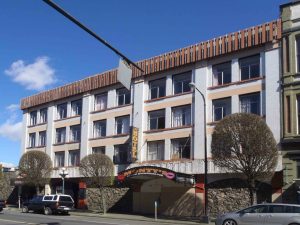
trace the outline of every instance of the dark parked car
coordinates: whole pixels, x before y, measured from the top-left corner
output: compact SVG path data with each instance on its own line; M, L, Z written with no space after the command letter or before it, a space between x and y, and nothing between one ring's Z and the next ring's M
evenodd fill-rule
M234 212L224 214L218 217L215 223L217 225L258 225L262 224L271 225L300 225L300 205L286 204L275 204L269 203L271 204L260 204Z
M38 212L42 212L46 215L50 215L54 213L58 213L67 214L72 210L74 206L74 202L71 196L67 195L47 195L43 196L37 196L32 199L28 202L23 203L22 212L27 213L30 211Z
M0 200L0 213L3 209L4 208L6 207L6 202L4 200Z

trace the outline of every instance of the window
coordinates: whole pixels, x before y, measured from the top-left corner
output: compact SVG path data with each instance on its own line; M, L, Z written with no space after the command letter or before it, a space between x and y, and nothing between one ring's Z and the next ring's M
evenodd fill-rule
M285 212L285 208L284 205L269 205L269 213L283 213Z
M81 138L81 125L73 125L75 126L71 126L70 129L70 142L79 142Z
M99 153L104 154L105 154L105 146L102 146L98 147L93 147L92 149L92 153L95 154L101 154Z
M106 109L107 107L107 93L103 94L95 95L95 102L94 109L95 111L102 110Z
M65 152L63 151L61 152L55 152L55 167L62 167L64 166L65 156Z
M123 105L130 104L130 96L131 98L130 94L131 95L130 91L125 88L120 88L122 89L118 89L117 92L117 105L119 106Z
M71 116L77 116L82 114L82 100L78 100L71 102Z
M177 127L189 125L191 124L191 105L186 105L188 106L184 106L172 108L172 127Z
M240 211L238 212L244 214L247 213L267 213L268 211L268 206L266 205L258 205L256 206L250 207L246 209Z
M213 109L213 121L218 121L222 119L226 116L230 114L231 114L231 98L223 98L225 99L220 99L214 100L212 101Z
M46 146L46 131L42 131L40 132L39 133L39 146Z
M31 148L35 147L36 134L34 133L30 133L29 136L29 143L28 147L32 147Z
M67 103L65 103L57 105L57 119L60 119L67 118Z
M164 141L154 141L152 142L148 142L148 150L147 159L148 161L155 160L163 160L164 158Z
M94 121L93 128L93 137L95 138L102 137L106 136L106 120L102 120L98 121Z
M71 166L79 166L80 162L80 150L70 150L69 153L69 160L68 165Z
M154 99L158 98L163 97L166 95L166 80L164 79L160 79L158 80L150 81L149 84L149 99Z
M240 66L241 80L245 80L257 77L261 76L260 75L260 56L258 55L254 56L241 59L240 62Z
M63 128L57 128L56 131L56 142L57 144L61 143L65 143L66 139L66 129L65 127Z
M47 121L47 108L44 108L40 110L40 123L46 123Z
M155 111L149 112L148 117L149 117L148 124L148 129L151 130L160 129L164 129L165 127L165 110L157 110L159 111Z
M178 94L186 92L189 92L191 90L189 85L191 82L191 72L187 72L185 73L184 73L176 75L173 76L173 86L174 94Z
M231 83L231 62L227 62L229 63L225 63L213 66L212 68L213 74L213 86L223 85L226 84Z
M53 198L53 196L44 196L44 200L47 201L51 201Z
M191 154L190 153L190 137L186 138L175 139L171 140L172 148L171 159L181 159L185 158L186 159L190 159Z
M297 69L296 71L299 73L300 71L300 36L297 36L296 39L296 57L297 63L296 61Z
M30 125L33 126L31 125L36 125L37 123L37 111L34 111L30 112Z
M131 117L127 116L122 116L124 117L118 117L115 119L116 123L115 126L116 134L128 134L129 132L129 118Z
M300 134L300 95L297 95L297 112L298 126L298 134Z
M117 164L126 164L131 162L131 158L129 148L129 144L124 144L120 145L115 145L114 150L114 163Z
M255 114L260 115L260 93L256 93L254 94L244 95L240 96L240 108L241 112L246 113L251 113Z

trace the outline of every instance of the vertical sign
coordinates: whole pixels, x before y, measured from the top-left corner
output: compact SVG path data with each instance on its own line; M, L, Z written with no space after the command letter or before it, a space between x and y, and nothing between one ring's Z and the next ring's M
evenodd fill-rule
M132 162L134 162L137 160L137 156L138 140L138 133L139 129L136 127L132 127L131 134L131 152Z

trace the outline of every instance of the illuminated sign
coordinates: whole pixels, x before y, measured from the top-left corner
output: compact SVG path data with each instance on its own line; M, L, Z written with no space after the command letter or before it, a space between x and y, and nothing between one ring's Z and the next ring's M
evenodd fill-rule
M138 140L138 133L139 129L136 127L132 127L131 134L131 154L132 162L134 162L137 160L137 156Z
M173 180L180 183L186 183L193 184L194 180L194 179L193 175L185 174L181 173L177 173L171 170L164 168L152 166L142 166L140 167L136 167L128 169L119 173L117 177L118 181L123 181L127 178L143 175L164 177L165 178L171 180Z

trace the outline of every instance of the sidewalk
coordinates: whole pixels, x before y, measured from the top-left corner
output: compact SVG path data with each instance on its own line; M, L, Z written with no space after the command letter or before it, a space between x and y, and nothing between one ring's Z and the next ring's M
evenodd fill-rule
M199 225L204 225L204 223L200 223L200 220L196 219L184 218L177 218L165 217L159 216L157 220L158 221L155 221L154 216L148 215L138 215L126 214L112 213L102 214L87 210L76 210L69 213L71 214L69 215L86 217L103 218L111 219L124 220L140 221L151 222L155 222L159 224L168 224L189 225L195 225L195 224ZM21 209L19 209L15 206L8 206L4 209L8 210L21 212ZM212 222L208 225L213 225L214 223Z

